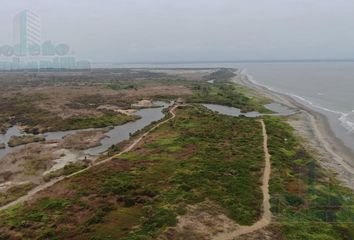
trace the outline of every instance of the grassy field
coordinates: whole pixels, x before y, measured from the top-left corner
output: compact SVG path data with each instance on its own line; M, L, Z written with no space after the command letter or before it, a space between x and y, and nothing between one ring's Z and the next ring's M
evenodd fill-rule
M301 141L294 137L293 129L282 120L275 118L267 118L266 121L268 134L270 135L269 142L270 153L272 156L273 169L270 190L272 198L272 211L276 218L284 239L293 240L317 240L354 239L354 195L352 191L342 186L336 179L334 174L320 167L313 157L301 146Z
M27 184L23 184L11 187L5 194L1 192L0 193L0 206L2 206L17 199L18 198L24 195L35 186L31 183L25 183Z
M56 125L56 127L52 127L51 130L60 131L64 130L77 129L99 128L103 128L108 126L112 126L121 125L130 121L133 121L139 119L139 117L133 115L129 116L121 114L106 113L106 114L102 116L92 117L75 117L63 120Z
M98 128L122 124L136 119L134 117L121 115L96 109L102 105L113 105L124 108L130 108L131 104L144 98L158 100L173 100L181 97L191 103L216 103L240 108L244 112L254 111L269 112L263 105L268 102L258 97L248 95L243 87L228 82L235 75L232 69L216 69L212 73L200 76L201 80L191 80L181 76L164 73L156 73L144 71L138 72L131 70L124 70L116 72L106 72L77 75L73 73L66 75L54 74L34 76L8 75L8 79L17 76L20 80L9 83L0 73L0 82L8 91L3 93L0 99L0 132L5 132L7 128L15 124L25 126L26 132L36 134L41 132L91 128ZM212 85L206 81L213 78L216 82Z
M263 106L268 100L257 97L244 88L229 82L234 75L229 69L221 69L199 80L176 79L153 73L149 78L158 77L152 83L162 86L183 86L191 90L193 94L185 96L185 100L192 104L178 109L176 118L153 131L136 149L117 158L110 162L93 168L84 173L61 182L38 195L27 204L21 205L0 213L0 239L74 239L106 240L111 239L134 240L152 240L165 233L178 222L178 216L187 216L191 206L203 205L205 209L213 208L215 214L222 214L242 225L249 225L258 220L261 214L262 193L260 187L264 158L261 126L257 119L241 117L230 117L214 113L195 103L214 103L237 107L246 112L251 111L268 112ZM269 150L271 155L272 171L270 186L271 202L274 221L270 229L280 235L279 240L327 240L342 239L349 240L354 238L354 194L339 183L334 174L320 167L313 156L304 149L302 140L298 139L284 118L272 117L264 117L269 138ZM16 112L12 112L14 108L6 108L8 104L0 102L5 109L1 114L15 115L18 121L22 120L29 126L45 125L46 121L54 118L49 113L39 109L34 105L26 105L24 101L33 102L41 99L39 94L35 100L22 96L15 99L6 99L16 104ZM76 128L103 127L107 125L116 125L133 119L122 119L120 115L106 114L94 117L73 117L61 122L56 121L55 126L60 130ZM152 79L140 81L107 82L105 87L113 91L142 91ZM0 202L8 202L25 193L30 186L11 189L11 195L0 195ZM87 166L72 164L52 175L47 176L48 180L58 175L68 175ZM102 97L77 97L73 107L81 106ZM118 153L127 141L109 149L109 157ZM169 99L179 96L172 94L155 94L154 98ZM137 137L152 126L148 126L131 137ZM206 83L212 79L216 80L214 84Z
M41 136L27 135L23 136L12 136L8 142L8 144L10 147L14 147L16 146L28 144L28 143L39 142L45 141L45 138Z
M262 199L260 188L261 169L264 163L260 122L252 119L226 117L212 113L204 108L196 106L179 109L177 119L154 131L136 150L102 166L97 167L79 176L58 184L30 204L17 207L0 214L0 236L4 239L14 239L15 234L25 239L154 239L169 226L174 226L177 222L177 216L185 213L188 206L209 200L221 206L224 214L242 224L250 224L259 219Z
M175 99L181 96L191 94L190 90L176 84L169 84L177 77L164 74L141 70L137 71L127 69L113 70L97 70L90 72L53 72L33 74L19 73L0 73L0 133L4 133L10 127L14 125L26 126L26 132L35 133L47 131L58 131L76 129L104 127L112 125L118 125L135 119L130 116L124 116L103 111L97 108L102 105L113 105L123 108L130 108L131 104L143 99Z
M137 116L129 116L108 112L103 112L94 116L77 116L63 119L36 106L35 102L39 102L44 99L40 96L27 96L19 94L17 97L4 97L0 99L0 106L2 109L0 116L3 122L3 126L9 126L15 124L26 126L25 132L27 132L36 134L40 132L51 131L62 131L76 129L99 128L116 125L120 125L130 121L136 120Z
M241 109L242 112L246 112L257 111L263 113L270 113L272 112L264 107L265 104L270 103L269 100L265 99L261 97L252 96L241 86L230 82L230 79L235 76L231 69L221 69L205 77L207 79L211 79L215 80L213 85L207 82L195 82L190 86L194 93L193 95L187 98L188 102L201 103L209 103L218 104L235 107Z

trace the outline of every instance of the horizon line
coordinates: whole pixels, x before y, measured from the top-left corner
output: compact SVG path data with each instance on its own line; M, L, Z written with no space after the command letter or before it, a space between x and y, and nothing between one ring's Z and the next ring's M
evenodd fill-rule
M148 64L188 64L209 63L265 63L270 62L268 63L277 62L354 62L354 58L341 58L335 59L337 58L330 59L332 58L324 59L319 59L313 58L315 59L261 59L239 60L218 60L214 61L210 60L206 61L205 60L197 61L199 60L182 61L184 60L178 61L152 61L126 62L104 61L93 61L90 63L95 64Z

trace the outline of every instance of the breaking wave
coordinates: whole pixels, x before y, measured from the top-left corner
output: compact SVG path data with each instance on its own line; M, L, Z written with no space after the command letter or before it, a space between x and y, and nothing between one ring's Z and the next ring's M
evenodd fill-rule
M244 69L240 72L245 76L246 76L247 80L256 85L263 87L267 89L278 93L285 94L289 96L295 100L300 101L300 103L304 103L304 104L314 108L317 109L337 115L340 123L343 127L351 133L354 133L354 110L351 111L346 113L338 111L333 110L316 104L305 98L305 97L290 93L277 89L269 87L254 80L253 76L248 74L246 69Z

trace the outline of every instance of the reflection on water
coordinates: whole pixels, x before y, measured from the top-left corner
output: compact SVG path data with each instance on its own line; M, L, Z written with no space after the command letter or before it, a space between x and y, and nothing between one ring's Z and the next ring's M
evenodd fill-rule
M289 116L295 114L297 111L286 106L275 102L272 102L274 103L264 105L266 108L274 112L275 114L272 115L285 116Z
M91 130L95 130L92 128L88 129L74 130L62 131L54 132L50 132L44 133L44 138L45 136L46 140L58 140L62 139L66 136L78 133L79 132Z
M135 114L142 117L136 121L127 123L123 125L117 126L113 128L105 134L107 137L101 140L101 145L97 147L92 148L85 151L85 154L92 155L97 155L107 150L111 146L121 142L121 141L128 140L131 134L135 133L137 131L142 129L152 123L152 122L161 120L164 116L163 109L167 108L171 103L159 102L153 102L157 106L162 106L157 108L150 108L138 110ZM13 126L7 130L6 134L0 134L0 143L5 143L6 147L5 149L0 149L0 159L15 149L21 147L10 148L7 144L11 136L21 136L26 134L19 130L17 126ZM43 134L46 140L59 140L69 135L84 131L91 130L93 129L84 129L82 130L59 131L57 132L48 132Z
M278 103L272 103L270 104L264 105L266 108L274 112L273 114L262 114L258 112L255 112L241 113L241 110L237 108L216 104L202 104L202 105L215 112L216 112L230 116L243 116L252 118L259 117L264 115L283 116L289 116L297 112L285 106Z
M151 124L152 122L161 120L164 116L163 109L167 108L170 104L162 102L156 102L155 104L162 107L156 108L150 108L138 110L135 114L142 117L136 121L127 123L113 128L106 133L106 137L101 140L101 145L84 151L85 154L90 155L98 155L106 150L113 145L129 139L131 134ZM253 118L264 115L256 112L241 113L240 109L216 104L204 104L202 105L213 111L230 116L244 116ZM0 150L0 158L3 157L14 149L21 147L21 146L14 148L9 148L7 144L11 136L20 136L25 134L18 129L19 128L15 126L8 129L8 131L4 134L0 135L0 143L2 142L6 144L6 148ZM264 106L276 113L268 115L288 116L295 113L295 111L277 103L272 103ZM59 140L68 135L77 133L81 131L93 130L91 129L86 129L82 130L76 130L53 132L44 133L45 140Z
M202 104L202 105L215 112L216 112L227 115L232 116L240 116L241 114L241 113L240 109L232 107L222 105L214 104Z
M164 107L157 108L149 108L140 110L135 114L141 117L139 120L132 122L119 126L114 127L114 128L105 134L107 138L102 139L100 146L89 149L85 151L86 154L97 155L105 151L113 145L128 139L130 138L130 134L132 134L139 130L140 130L149 125L155 121L161 120L164 116L163 109L170 105L166 103L160 102L156 104Z
M10 148L7 144L11 137L12 136L20 136L24 134L19 130L17 126L12 126L14 127L9 128L5 134L0 134L0 143L4 143L5 145L5 149L0 149L0 159L10 152L13 148Z

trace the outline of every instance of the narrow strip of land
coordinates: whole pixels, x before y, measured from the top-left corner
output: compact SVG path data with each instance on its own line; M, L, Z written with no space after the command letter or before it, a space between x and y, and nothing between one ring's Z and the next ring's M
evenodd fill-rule
M225 233L216 236L213 240L232 240L242 235L254 232L263 228L269 225L271 221L272 215L270 208L269 182L270 179L271 169L270 155L268 149L268 137L265 124L263 120L261 120L262 129L263 135L263 144L265 159L265 166L262 181L262 185L261 187L263 195L263 201L262 208L263 206L263 211L261 219L257 221L257 222L250 226L241 226L233 232Z
M142 135L131 143L131 144L119 153L102 161L95 163L92 165L86 168L67 176L62 176L54 179L47 183L39 185L30 191L25 195L12 202L9 203L1 207L0 206L0 211L5 210L9 208L18 204L23 203L30 200L34 195L44 190L65 179L75 176L84 172L92 168L93 167L103 164L112 160L122 155L123 154L128 152L132 150L139 143L150 133L157 128L166 123L170 121L176 117L175 110L179 105L174 105L170 110L171 117L157 124Z

